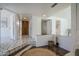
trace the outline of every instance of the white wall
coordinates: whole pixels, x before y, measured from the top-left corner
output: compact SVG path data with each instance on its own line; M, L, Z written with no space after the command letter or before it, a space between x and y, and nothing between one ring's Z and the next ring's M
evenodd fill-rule
M48 35L51 35L52 33L52 20L48 20L50 21L47 21L47 31Z
M37 35L41 35L41 18L38 16L32 16L32 19L30 20L31 26L30 31L31 29L30 33L31 31L31 44L34 45L36 44L36 37Z
M1 46L1 34L0 36L0 48ZM1 18L1 8L0 10L0 20ZM0 51L1 53L1 48ZM1 23L1 19L0 22ZM0 25L1 28L1 24ZM1 29L0 30L1 32Z
M71 45L72 51L71 49L72 55L75 55L76 43L76 41L77 37L76 39L77 34L76 29L77 31L76 27L77 29L76 22L77 22L76 19L77 21L76 14L76 4L71 4L71 40L72 38L71 43L72 41Z
M51 25L52 30L52 34L56 34L56 18L52 16L51 16L47 18L50 19L51 19L52 24Z
M1 21L0 25L2 26L0 26L1 32L0 30L1 38L1 45L0 49L1 49L3 53L4 50L4 52L10 48L13 48L16 42L14 42L18 40L16 40L16 36L14 30L14 20L16 19L15 15L16 17L15 13L9 11L5 9L2 9L1 12L1 17L0 21ZM4 23L3 24L3 22L4 22ZM15 22L15 24L16 24L16 23Z
M32 33L33 37L36 35L41 35L41 17L37 16L32 16L32 21L31 19L32 23Z
M71 51L72 49L72 41L71 37L68 37L66 32L68 28L71 29L71 5L68 5L70 6L63 8L65 9L61 9L61 10L56 12L56 14L54 11L54 15L52 10L50 13L50 9L48 14L48 16L49 14L48 19L52 19L52 33L55 34L56 34L56 20L60 20L61 25L60 23L60 25L61 29L60 27L61 31L60 34L62 35L59 37L59 41L60 47L61 47L67 50Z
M78 48L79 50L79 4L77 4L77 12L76 10L77 15L76 26L77 27L76 30L76 36L77 38L75 44L76 42L76 50Z
M71 8L72 6L71 11L71 15L72 19L71 17L72 21L71 24L72 22L72 28L71 26L72 30L72 44L73 42L72 46L73 50L72 48L73 55L75 55L75 49L79 49L79 4L72 4Z
M52 19L52 34L56 34L56 20L59 19L61 24L60 25L61 29L61 33L59 34L63 35L67 35L66 30L67 32L68 27L70 30L71 26L71 7L69 7L71 6L67 7L60 11L55 14L54 15L51 11L50 13L52 14L48 17L48 19Z
M13 26L14 14L6 10L2 10L1 15L1 19L2 21L6 21L7 23L6 22L4 27L1 27L1 37L4 38L10 39L14 39L13 35L14 37L13 33L13 29L14 31ZM2 24L1 23L1 25L2 25ZM6 28L6 26L7 26L7 27ZM8 35L7 36L7 34L8 34Z

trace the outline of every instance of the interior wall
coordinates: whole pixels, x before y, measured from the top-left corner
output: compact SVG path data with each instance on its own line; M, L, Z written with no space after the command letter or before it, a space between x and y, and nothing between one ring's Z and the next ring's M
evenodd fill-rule
M56 20L59 19L61 24L60 23L61 31L61 35L67 35L66 31L67 31L68 28L71 28L71 7L69 7L71 6L67 7L60 11L55 14L54 15L51 11L51 15L47 18L50 19L52 19L52 33L55 34L56 34Z
M33 37L37 35L41 35L41 17L37 16L32 16L32 21L31 19L32 23L32 33Z
M72 14L71 12L72 18L72 38L73 42L72 40L73 46L73 53L75 56L75 50L78 49L79 49L79 4L78 3L76 4L72 4L72 10L71 8Z
M76 43L76 49L79 49L79 2L76 7L77 7L77 12L76 10L77 15L76 26L77 27L76 30L76 38L77 36Z
M0 34L0 48L1 46L1 33ZM0 20L1 18L1 8L0 10ZM1 26L1 19L0 21L0 28ZM0 55L1 53L1 48L0 50ZM1 31L1 27L0 30Z
M17 23L16 19L17 21L16 14L17 13L14 13L6 9L2 9L1 12L1 16L0 21L1 21L0 25L1 25L0 27L1 31L0 32L1 36L0 34L1 38L0 36L1 40L0 38L1 42L0 41L1 45L0 49L2 53L2 54L7 53L4 51L7 51L16 47L14 46L18 46L16 44L18 37L18 33L16 31L16 27Z
M50 26L52 30L51 29L52 34L56 34L56 18L52 16L49 16L48 19L51 19L51 26Z
M47 31L48 35L51 35L52 33L51 34L52 30L52 21L50 19L47 23Z
M77 18L76 19L77 15L76 13L77 13L76 9L77 11L76 6L77 6L75 2L74 4L71 4L71 43L72 41L71 46L71 50L72 48L71 53L73 55L75 55L75 51L77 44L76 46L77 42L76 44L77 34L77 30L76 32L77 29L77 25L76 27L77 23L77 20L76 22Z
M53 11L49 12L48 14L48 16L49 14L48 19L52 19L52 33L55 34L56 34L56 21L57 19L60 20L61 25L60 23L60 25L61 29L60 27L61 31L60 30L61 34L60 32L61 36L59 37L59 41L60 47L61 47L67 50L71 51L72 50L71 45L72 47L72 42L71 37L68 37L66 32L69 27L71 30L71 5L69 5L69 6L53 14ZM50 10L49 9L49 11L50 11ZM69 42L69 43L68 44L68 42ZM70 43L71 43L71 44L70 45Z
M37 35L41 35L41 18L38 16L31 15L33 16L31 17L29 23L30 21L29 26L29 43L34 46L36 45L36 37Z

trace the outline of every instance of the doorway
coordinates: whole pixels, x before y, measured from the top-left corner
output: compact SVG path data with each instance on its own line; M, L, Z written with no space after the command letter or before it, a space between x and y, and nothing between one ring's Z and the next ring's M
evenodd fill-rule
M29 35L29 21L22 21L22 36L27 35Z

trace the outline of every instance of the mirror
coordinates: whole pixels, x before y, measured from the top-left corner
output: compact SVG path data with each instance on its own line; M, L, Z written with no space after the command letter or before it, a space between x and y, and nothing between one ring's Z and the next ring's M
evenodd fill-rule
M52 30L52 26L51 28L52 24L52 23L50 19L46 19L48 20L42 20L41 25L42 36L43 35L50 35Z

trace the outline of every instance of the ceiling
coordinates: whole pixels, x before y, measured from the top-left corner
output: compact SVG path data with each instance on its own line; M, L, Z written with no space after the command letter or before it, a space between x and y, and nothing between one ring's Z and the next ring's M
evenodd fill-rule
M53 3L0 3L0 6L6 8L7 8L15 12L22 14L26 14L37 15L41 15L46 13L50 10L48 9L52 9L53 12L56 12L66 7L67 6L69 5L67 4L58 4L56 7L52 8L51 7L52 4L55 4Z
M4 4L0 4L1 6L9 9L15 11L15 12L25 14L23 13L32 14L38 15L42 14L43 10L46 8L47 8L53 4L47 3L43 4L45 3L12 3L6 4L8 3L2 3Z

